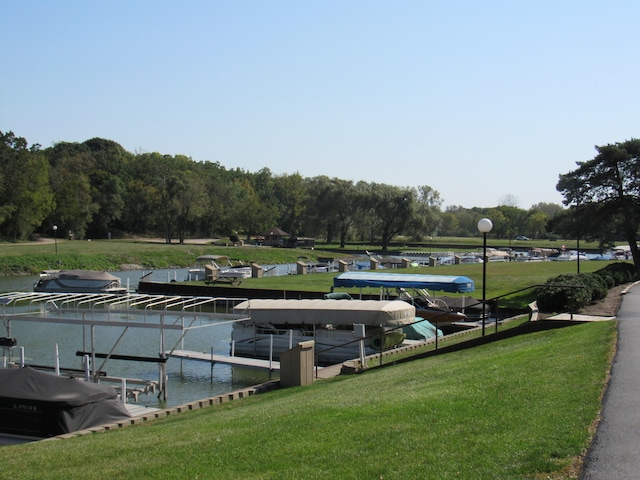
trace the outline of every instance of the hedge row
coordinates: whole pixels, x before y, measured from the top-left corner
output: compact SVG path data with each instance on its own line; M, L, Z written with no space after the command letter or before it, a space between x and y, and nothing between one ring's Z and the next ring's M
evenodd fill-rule
M537 303L539 310L547 312L556 312L576 310L606 297L609 289L621 284L628 283L636 278L635 268L633 264L626 262L609 263L606 267L592 273L580 274L564 274L547 280L544 286L539 288L537 292Z

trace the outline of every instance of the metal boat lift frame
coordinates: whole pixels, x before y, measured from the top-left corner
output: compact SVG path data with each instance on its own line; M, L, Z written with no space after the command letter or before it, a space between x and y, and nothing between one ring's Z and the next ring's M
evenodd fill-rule
M81 325L83 329L83 351L91 357L91 376L94 382L99 382L100 375L109 359L116 358L114 352L130 328L154 329L160 331L160 341L158 357L137 357L138 360L153 361L159 364L159 398L167 401L167 372L166 361L176 349L183 348L184 338L188 332L221 324L220 320L234 322L250 319L250 311L233 313L236 305L248 299L244 298L194 297L136 294L40 293L34 292L12 292L0 294L0 317L3 321L8 338L12 338L11 326L14 321ZM107 354L99 354L95 349L95 330L97 326L121 327L123 330ZM169 350L165 346L165 331L179 331L179 338ZM105 361L96 369L96 357L103 357ZM11 359L13 346L4 347ZM90 331L90 345L87 349L87 327ZM128 360L137 360L132 354Z

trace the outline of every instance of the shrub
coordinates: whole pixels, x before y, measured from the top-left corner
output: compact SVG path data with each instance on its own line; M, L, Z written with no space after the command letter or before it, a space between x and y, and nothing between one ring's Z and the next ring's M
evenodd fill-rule
M537 292L537 303L540 310L549 312L554 311L565 311L573 309L578 309L590 303L592 299L592 291L590 287L582 282L579 275L575 275L565 274L548 280L543 287L540 287Z
M617 285L630 282L636 277L635 267L632 263L626 262L613 262L615 263L610 263L603 268L596 271L595 273L599 275L609 275L614 279Z
M617 285L616 281L613 276L609 273L603 272L604 273L593 272L598 275L606 282L608 290L609 289L614 287Z
M591 290L591 302L593 301L600 300L606 297L608 292L608 287L606 282L601 276L594 273L589 273L585 274L578 274L578 282Z

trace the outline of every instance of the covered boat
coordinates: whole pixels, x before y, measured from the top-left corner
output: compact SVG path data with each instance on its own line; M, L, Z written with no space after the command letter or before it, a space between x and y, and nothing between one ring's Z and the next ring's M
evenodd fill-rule
M123 294L127 292L127 288L122 286L120 278L103 271L83 270L61 270L59 271L50 271L43 273L34 287L34 291L38 292L59 293L104 293Z
M111 386L86 382L81 380L44 373L29 367L0 369L0 433L39 438L44 438L72 432L119 421L130 416L124 404L119 400L116 390Z
M315 350L320 364L333 364L359 357L361 336L354 333L354 325L363 325L365 354L371 354L398 346L409 336L414 339L424 339L437 334L435 327L424 328L426 320L416 317L415 307L405 302L367 300L308 299L304 300L249 300L236 305L234 313L245 314L249 319L235 323L232 332L232 349L236 355L260 358L278 358L281 353L304 341L315 340ZM422 324L422 328L413 328L417 324Z
M466 276L433 275L421 274L380 273L376 272L346 272L339 275L334 278L334 287L348 287L366 288L370 287L401 288L416 288L454 293L464 293L474 291L474 281Z
M443 325L467 321L467 317L464 313L455 311L449 307L445 301L431 297L426 290L442 291L454 293L472 292L475 288L473 280L465 276L390 273L382 272L346 272L334 277L334 287L353 288L381 288L385 293L380 296L387 299L392 297L390 291L395 290L398 299L410 303L416 307L416 315L420 317L433 320L439 325ZM415 292L411 295L406 289L411 289Z

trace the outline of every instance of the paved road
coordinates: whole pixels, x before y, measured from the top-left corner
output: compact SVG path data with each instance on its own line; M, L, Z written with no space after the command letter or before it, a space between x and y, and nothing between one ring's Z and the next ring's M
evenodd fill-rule
M623 298L617 317L619 321L619 333L617 353L612 368L610 383L603 401L602 417L591 448L587 456L582 476L582 480L609 480L640 479L640 285L633 287Z

